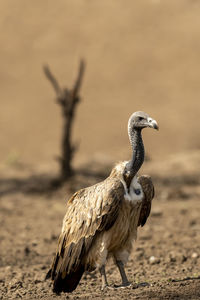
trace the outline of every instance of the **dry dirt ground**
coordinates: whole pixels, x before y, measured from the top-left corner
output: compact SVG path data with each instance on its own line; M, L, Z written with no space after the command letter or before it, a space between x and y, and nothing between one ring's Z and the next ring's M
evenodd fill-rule
M98 272L87 274L83 277L77 289L71 294L58 296L58 299L180 299L200 299L200 220L199 216L200 208L200 190L199 186L200 176L198 172L187 172L187 153L181 157L171 159L158 166L153 162L146 162L146 172L152 173L156 189L156 196L154 200L151 216L145 226L139 230L131 258L126 268L129 279L133 284L130 288L100 291L100 277ZM55 299L50 281L43 281L56 249L58 235L60 231L62 219L64 214L66 201L70 194L77 188L91 184L105 177L110 166L105 169L105 163L95 169L91 167L91 171L88 176L84 169L77 170L77 174L73 180L61 189L54 191L48 191L48 185L52 178L48 178L48 175L26 176L7 178L2 179L0 184L1 190L0 215L1 228L0 235L1 246L0 269L0 288L1 294L0 299ZM109 282L112 286L120 282L120 276L113 263L109 262L107 268ZM190 158L191 171L200 163L200 153L195 151L192 162ZM172 178L171 174L175 164L177 169ZM159 172L159 168L163 170L164 174ZM183 162L185 162L185 167L183 170Z
M133 285L130 289L100 291L100 278L98 273L86 274L75 292L69 295L61 295L59 299L200 299L200 141L199 137L200 127L199 117L200 109L200 67L200 0L67 0L19 1L7 0L0 2L0 132L1 139L0 156L0 299L56 299L52 293L50 281L43 281L54 254L64 214L66 201L75 190L95 183L106 177L115 161L130 159L130 149L126 130L128 118L133 111L144 110L157 120L160 126L159 133L148 130L144 132L145 147L150 160L146 161L141 172L153 176L156 192L151 215L146 225L139 231L132 255L127 267L128 276ZM79 145L74 161L76 176L59 190L52 190L52 182L58 171L58 163L56 159L60 153L60 140L62 124L59 107L55 104L53 91L42 71L42 66L47 63L62 85L71 86L76 76L79 61L81 57L85 58L87 66L81 91L82 101L78 107L72 139ZM107 270L110 284L118 283L120 276L110 261Z

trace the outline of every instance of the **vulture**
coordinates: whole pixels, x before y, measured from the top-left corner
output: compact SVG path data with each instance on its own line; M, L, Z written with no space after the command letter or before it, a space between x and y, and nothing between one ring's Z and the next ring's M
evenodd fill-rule
M59 294L62 292L71 292L75 290L84 272L87 271L91 272L96 269L100 271L102 283L102 291L108 284L105 269L106 262L111 257L118 268L122 281L121 287L129 286L130 284L127 278L124 267L128 259L132 249L133 243L137 236L137 230L138 226L144 226L150 213L152 200L154 196L154 187L150 176L144 175L139 177L137 174L143 163L145 154L141 132L143 128L149 127L158 130L158 126L157 122L144 112L139 111L132 114L128 122L128 133L132 150L132 160L118 163L112 170L109 176L103 181L92 186L77 191L68 201L66 205L66 211L56 253L51 268L45 277L53 279L53 292Z

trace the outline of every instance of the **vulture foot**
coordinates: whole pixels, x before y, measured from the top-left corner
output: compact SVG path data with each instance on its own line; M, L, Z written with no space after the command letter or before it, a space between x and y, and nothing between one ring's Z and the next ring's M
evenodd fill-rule
M121 289L125 288L132 287L132 283L128 282L127 283L119 285L114 285L114 287L112 288L116 289L123 288Z

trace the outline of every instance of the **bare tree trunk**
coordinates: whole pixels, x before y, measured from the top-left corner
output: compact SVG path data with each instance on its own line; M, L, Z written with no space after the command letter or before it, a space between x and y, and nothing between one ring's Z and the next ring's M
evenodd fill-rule
M79 71L78 76L72 89L65 88L61 89L57 81L51 72L48 66L44 66L44 72L46 76L53 86L56 93L56 101L61 107L64 121L62 139L61 148L62 146L61 153L61 157L59 158L60 164L60 177L61 181L65 181L71 176L73 175L72 161L76 147L72 143L71 137L72 135L72 130L75 114L75 110L77 105L80 101L79 93L80 89L85 68L85 64L83 60L80 61Z

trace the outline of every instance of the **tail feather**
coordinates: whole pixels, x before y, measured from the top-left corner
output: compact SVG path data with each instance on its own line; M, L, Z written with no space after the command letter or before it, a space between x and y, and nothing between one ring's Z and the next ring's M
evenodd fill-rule
M53 288L53 292L57 294L60 294L61 292L65 292L69 293L75 290L84 272L84 268L81 264L76 270L77 271L73 271L68 274L63 278L62 273L58 273L55 278L54 281Z

